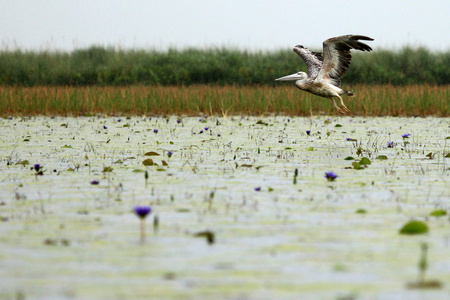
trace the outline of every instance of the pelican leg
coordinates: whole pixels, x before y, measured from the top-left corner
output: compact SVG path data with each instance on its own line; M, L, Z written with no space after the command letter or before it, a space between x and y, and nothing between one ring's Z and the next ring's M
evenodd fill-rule
M341 108L340 109L336 103L335 99L333 98L329 98L332 100L335 107L338 111L339 112L343 114L345 114L345 113Z
M342 98L338 95L338 97L340 100L342 106L346 112L350 112L350 111L346 106L344 103Z

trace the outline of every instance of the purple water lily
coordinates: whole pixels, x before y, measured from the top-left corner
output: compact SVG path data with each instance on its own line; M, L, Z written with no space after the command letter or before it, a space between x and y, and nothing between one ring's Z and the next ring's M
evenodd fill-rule
M151 212L152 210L150 206L136 206L134 209L135 214L141 219L145 219Z
M325 174L325 178L329 181L333 181L338 177L337 174L336 174L332 171L327 172Z

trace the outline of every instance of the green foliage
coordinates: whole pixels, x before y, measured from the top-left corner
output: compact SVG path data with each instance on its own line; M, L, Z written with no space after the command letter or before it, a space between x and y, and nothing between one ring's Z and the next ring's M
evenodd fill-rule
M433 211L430 213L430 216L440 217L442 216L446 216L447 214L448 213L444 210L442 209L438 209Z
M427 233L429 230L428 226L425 222L414 220L407 222L400 230L399 233L408 235L421 234Z
M126 50L109 47L93 46L85 49L78 49L71 52L7 50L0 51L0 84L32 86L39 85L122 85L139 84L172 85L210 84L229 85L274 85L275 78L302 70L306 72L306 66L297 55L289 49L269 52L252 52L225 48L197 49L193 48L182 50L171 49L164 51L130 49ZM353 52L352 66L348 70L345 76L345 83L350 85L359 83L400 85L425 83L443 85L450 83L450 52L432 52L425 48L416 48L406 47L398 51L378 50L368 53Z

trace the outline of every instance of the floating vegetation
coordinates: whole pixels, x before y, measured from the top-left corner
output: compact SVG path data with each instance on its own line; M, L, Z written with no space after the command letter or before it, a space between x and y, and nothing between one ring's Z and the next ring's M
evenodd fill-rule
M145 242L146 235L145 226L145 221L146 217L150 214L152 210L150 206L136 206L134 209L134 213L139 217L140 221L140 237L141 243Z
M332 171L327 172L325 173L325 177L329 182L334 181L336 181L334 180L338 177L337 174Z
M399 232L400 234L409 235L423 234L428 233L429 229L427 224L425 222L416 220L413 220L408 222L401 228Z
M433 211L430 213L430 216L439 217L445 216L447 215L447 211L446 211L442 209L438 209Z
M211 245L215 243L215 233L209 230L205 230L207 231L202 231L194 234L195 237L200 237L205 238L208 244Z
M380 155L376 157L376 159L381 160L386 160L389 158L385 155Z
M371 163L370 159L366 158L368 157L363 157L359 162L360 165L365 165L363 166L370 165L371 165Z
M111 117L101 114L84 117L7 117L0 120L2 156L0 160L0 208L2 272L8 276L12 292L5 296L14 299L14 287L21 287L26 297L68 298L88 298L177 299L181 294L186 298L283 298L343 298L342 286L363 297L385 298L392 295L392 289L417 279L418 242L426 241L429 246L425 282L439 281L442 287L432 291L434 299L445 299L450 287L444 284L449 275L447 238L450 227L448 220L450 199L448 158L442 158L449 152L449 118L369 118L342 116L309 116L305 118L288 115L224 116L197 107L194 118L184 114L156 117L160 106L153 106L151 93L143 100L125 88L122 96L129 108L148 104L147 116L132 117L125 113ZM428 234L400 235L399 230L413 217L427 224ZM420 298L422 291L395 289L395 298ZM143 222L133 209L140 204L153 208ZM188 108L191 102L206 103L211 95L204 95L196 101L189 92L183 105ZM99 99L106 111L114 102L107 98L92 98L88 105L98 105ZM219 98L231 102L250 96L246 94L234 94L228 98L226 90ZM265 289L262 297L255 274L276 288ZM138 226L146 226L146 242L140 244ZM248 111L259 110L257 98L247 106ZM168 90L161 97L171 98L178 90ZM47 97L65 98L64 94L54 95L47 89ZM27 264L17 272L17 258ZM75 282L69 289L58 289L66 282ZM398 144L394 149L385 147L389 140ZM335 181L324 176L330 171L337 176ZM411 132L406 148L402 135ZM298 99L293 96L292 109L299 107ZM163 276L171 272L177 276L169 281ZM145 282L152 282L158 289L147 289ZM100 281L92 284L93 269ZM70 240L70 246L63 246L61 239ZM273 102L268 106L275 110L280 103ZM361 170L354 170L353 162L358 163ZM43 171L44 176L35 176L36 170ZM66 101L66 106L76 105L75 101ZM434 159L426 158L427 153L434 153ZM151 151L160 155L144 155Z
M147 152L143 155L146 156L160 156L160 154L156 152L152 151L148 151L150 152Z
M151 159L146 159L142 161L142 164L145 166L151 166L155 165L153 160Z

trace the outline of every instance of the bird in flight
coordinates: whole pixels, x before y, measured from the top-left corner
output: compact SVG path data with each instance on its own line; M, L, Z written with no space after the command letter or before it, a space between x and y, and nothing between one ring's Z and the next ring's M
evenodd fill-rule
M344 35L328 39L323 42L323 54L321 53L312 51L300 45L295 46L293 49L306 63L308 70L308 75L304 72L299 72L276 79L276 81L295 81L295 85L300 89L321 97L328 98L332 100L335 107L341 114L350 111L343 102L341 95L354 96L353 92L346 90L340 89L341 81L340 77L343 76L350 64L352 58L350 51L352 49L363 51L372 51L371 47L359 41L360 40L374 41L370 37L359 35ZM343 110L336 104L335 97L339 98Z

